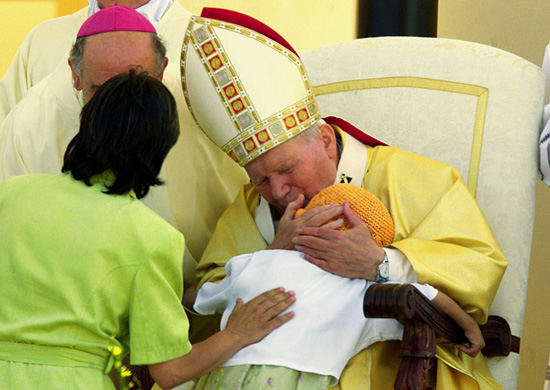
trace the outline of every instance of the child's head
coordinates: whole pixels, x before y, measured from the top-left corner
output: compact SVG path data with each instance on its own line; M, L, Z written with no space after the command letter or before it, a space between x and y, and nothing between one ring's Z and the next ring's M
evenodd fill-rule
M394 229L393 219L382 202L370 192L360 187L350 184L341 183L330 186L326 188L313 197L305 208L297 211L295 217L299 217L308 210L317 207L329 204L336 204L343 205L344 201L348 201L350 208L368 227L375 242L381 247L389 245L393 241ZM350 224L343 215L339 217L344 220L344 224L339 230L345 230L351 228Z

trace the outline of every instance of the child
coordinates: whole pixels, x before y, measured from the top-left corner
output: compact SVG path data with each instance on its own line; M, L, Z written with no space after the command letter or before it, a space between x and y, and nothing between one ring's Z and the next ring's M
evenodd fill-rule
M267 388L286 389L325 389L336 384L348 360L361 350L376 342L402 338L403 326L394 319L366 319L362 310L363 298L372 281L360 279L350 279L331 274L304 260L302 252L286 250L264 250L258 252L234 257L226 265L227 278L218 284L206 283L199 291L194 309L201 314L223 313L221 324L223 330L237 296L246 300L272 287L281 285L296 292L297 302L293 307L295 319L283 328L276 330L260 342L249 346L241 350L219 368L197 382L195 389L226 388L250 389ZM390 245L393 235L393 220L381 201L364 189L348 184L336 184L323 190L309 202L307 209L331 203L343 203L345 199L356 214L367 224L375 241L380 246ZM448 297L431 286L414 284L417 289L449 315L464 329L470 345L456 345L459 349L474 357L484 345L480 330L476 322Z

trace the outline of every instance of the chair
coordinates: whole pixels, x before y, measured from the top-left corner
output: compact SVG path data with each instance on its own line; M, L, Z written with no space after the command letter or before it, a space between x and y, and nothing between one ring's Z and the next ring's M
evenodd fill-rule
M368 318L393 318L403 323L404 329L400 353L402 360L394 385L395 390L425 390L432 361L435 357L437 337L441 337L455 343L466 343L467 339L462 329L449 317L438 309L426 298L416 290L414 286L407 284L398 285L384 284L374 284L369 287L364 299L364 315ZM511 352L519 353L520 339L512 334L508 322L500 316L489 315L487 323L480 326L486 345L482 351L485 357L504 357L509 356Z
M341 116L384 142L456 166L476 198L509 262L508 268L490 312L506 319L514 335L520 336L522 332L535 204L536 185L538 178L538 138L541 126L545 82L543 73L537 66L517 56L502 50L475 43L441 38L395 37L379 37L354 40L313 49L300 54L309 73L322 114ZM493 376L506 389L516 389L520 355L511 353L508 357L487 358Z

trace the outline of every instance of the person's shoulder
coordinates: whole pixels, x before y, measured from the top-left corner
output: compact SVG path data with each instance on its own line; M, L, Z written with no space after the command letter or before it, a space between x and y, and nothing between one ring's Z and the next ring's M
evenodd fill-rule
M121 219L131 223L137 229L141 231L146 235L154 240L161 240L165 237L172 239L179 239L179 236L183 237L182 233L158 214L133 195L108 195L110 196L118 198L122 204L125 204L130 207L117 207L121 214Z
M51 104L55 96L52 92L51 88L52 84L52 75L50 74L43 79L29 90L27 93L10 111L2 125L3 128L16 127L21 130L27 127L25 124L35 119L39 113L45 111L50 103Z
M32 28L25 38L20 50L26 48L31 52L43 52L45 48L49 47L54 48L61 42L72 40L74 39L79 28L86 19L88 15L88 7L86 7L70 15L65 15L50 19L45 20Z
M33 102L40 99L50 99L50 96L52 96L52 88L56 84L54 80L54 73L50 73L37 83L29 89L27 93L19 102L14 108L14 110L19 106L24 106ZM20 107L19 110L23 110Z
M11 116L11 120L17 127L35 126L39 120L44 127L47 123L42 123L45 114L51 115L55 112L60 111L60 116L64 118L71 118L77 121L81 108L80 103L72 86L70 74L70 68L65 61L61 61L53 72L47 75L36 84L30 88L23 98L20 100L10 112L6 120Z
M167 46L169 53L171 45L175 49L177 47L178 57L181 49L181 43L185 33L185 29L191 18L192 14L184 8L176 0L174 2L161 18L156 28L159 35L164 41ZM179 72L179 64L178 66L178 74ZM170 66L171 59L168 65Z
M178 1L174 1L173 3L163 16L161 19L161 22L169 20L173 18L181 18L190 19L193 14L182 6Z
M2 188L11 192L24 191L28 191L32 188L43 188L52 185L54 181L61 179L63 175L59 174L35 173L30 174L16 175L8 177L4 180L2 184Z
M153 252L163 248L180 248L182 257L185 244L185 239L182 233L151 209L138 200L132 202L133 207L126 210L130 212L122 212L119 219L121 226L127 234L138 239L143 247L149 252ZM181 261L183 257L178 260Z
M45 20L41 22L32 28L28 36L38 39L43 37L45 38L56 32L66 32L67 29L79 28L88 16L88 7L85 7L72 14L57 17ZM50 44L55 44L54 42L50 42Z

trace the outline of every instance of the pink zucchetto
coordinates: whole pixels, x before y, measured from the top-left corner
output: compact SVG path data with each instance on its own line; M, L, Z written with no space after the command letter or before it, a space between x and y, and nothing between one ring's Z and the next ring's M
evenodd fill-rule
M134 9L126 6L121 6L115 5L101 9L86 20L78 31L77 38L108 32L121 31L150 32L156 33L154 26L142 15Z

